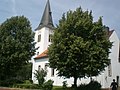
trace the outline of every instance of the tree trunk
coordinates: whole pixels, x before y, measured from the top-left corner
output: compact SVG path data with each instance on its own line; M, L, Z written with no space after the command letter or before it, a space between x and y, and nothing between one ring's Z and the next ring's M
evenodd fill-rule
M92 76L90 76L90 83L92 80Z
M93 81L92 76L90 73L90 82Z
M77 79L79 78L75 77L74 78L74 83L73 87L76 88L77 86Z

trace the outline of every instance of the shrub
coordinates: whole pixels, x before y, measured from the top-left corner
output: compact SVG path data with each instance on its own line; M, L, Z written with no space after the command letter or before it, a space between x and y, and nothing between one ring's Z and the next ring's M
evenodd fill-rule
M87 90L87 85L86 84L82 84L78 86L77 90Z
M31 80L26 80L25 79L24 84L32 84Z
M35 76L35 77L38 81L39 86L41 87L45 81L44 77L48 74L47 73L45 70L41 69L40 70L36 70L35 74L34 72Z
M63 89L66 89L67 87L67 81L63 81Z
M49 80L43 84L43 89L46 90L52 90L53 86L53 82L55 81Z
M95 81L91 81L88 85L89 90L100 90L101 88L101 84L99 82Z
M96 81L92 81L88 84L81 84L78 88L78 90L101 90L101 84Z
M39 86L36 84L17 84L12 87L17 88L30 89L39 89Z
M10 87L14 85L15 84L19 83L23 83L24 82L20 80L20 79L12 77L12 78L7 79L3 81L0 81L0 86Z
M47 80L49 81L45 82L45 77L47 74L47 72L43 69L41 68L40 70L36 70L35 74L34 72L36 78L38 81L39 88L43 89L44 90L52 90L53 85L53 81L51 80Z

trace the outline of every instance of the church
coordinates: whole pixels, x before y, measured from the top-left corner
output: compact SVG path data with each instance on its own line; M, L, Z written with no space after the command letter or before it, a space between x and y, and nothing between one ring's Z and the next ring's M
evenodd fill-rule
M54 34L54 27L52 18L52 14L50 6L50 4L49 0L47 0L47 1L43 14L41 21L37 28L35 30L35 41L36 43L35 47L39 49L36 50L36 54L33 58L32 63L33 63L32 70L32 79L34 83L37 83L37 81L35 77L34 76L35 70L39 70L37 69L42 68L45 70L47 70L47 77L46 75L45 79L48 80L50 79L54 81L53 85L57 86L61 86L64 84L61 82L66 81L67 81L68 86L71 86L73 83L73 78L66 79L62 77L58 77L57 75L57 71L52 68L51 68L48 66L49 62L49 58L47 54L46 54L48 50L47 49L48 47L51 43L51 35ZM115 30L109 30L108 28L109 39L112 43L113 41L113 45L110 51L111 51L109 57L111 60L111 64L107 67L106 67L104 72L102 72L99 76L95 77L93 77L93 79L98 81L102 86L104 88L110 87L110 84L114 78L116 80L119 86L120 86L120 54L120 41ZM90 79L88 78L84 78L77 81L78 85L82 83L82 84L87 83L89 83Z

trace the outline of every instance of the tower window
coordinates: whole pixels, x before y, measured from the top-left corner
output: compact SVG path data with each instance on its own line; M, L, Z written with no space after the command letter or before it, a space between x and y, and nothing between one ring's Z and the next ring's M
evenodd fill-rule
M52 38L51 40L52 34L49 34L49 42L51 42Z
M42 41L41 40L41 34L39 34L38 37L38 42Z
M41 69L41 65L38 66L38 71L42 70Z
M54 76L54 70L55 69L51 68L51 76Z
M45 68L43 69L47 70L47 67L50 65L47 63L45 63Z

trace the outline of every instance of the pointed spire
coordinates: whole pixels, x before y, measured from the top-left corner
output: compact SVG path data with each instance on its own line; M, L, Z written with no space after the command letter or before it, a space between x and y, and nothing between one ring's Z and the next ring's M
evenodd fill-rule
M37 30L41 29L43 27L53 28L54 27L52 19L52 12L51 12L49 0L47 0L47 1L43 15L41 21L39 25L36 29Z

